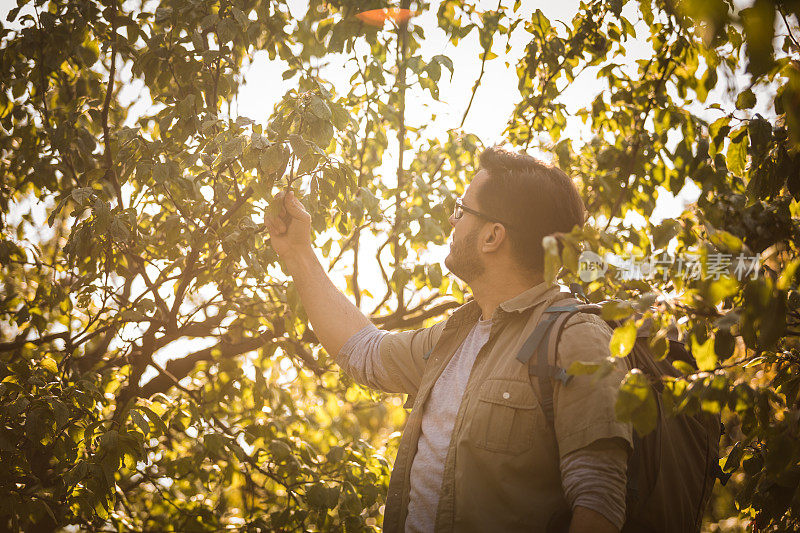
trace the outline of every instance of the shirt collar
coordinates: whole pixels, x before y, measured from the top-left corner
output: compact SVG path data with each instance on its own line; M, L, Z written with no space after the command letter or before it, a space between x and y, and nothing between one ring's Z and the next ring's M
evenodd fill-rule
M542 282L522 292L516 296L501 303L492 318L508 313L520 313L547 301L560 292L560 286L554 282ZM465 320L472 322L477 322L481 315L481 311L475 300L471 299L453 313L452 318L454 325L460 323Z
M544 281L524 291L512 298L503 302L499 305L499 309L507 313L520 312L525 311L545 301L560 292L560 286L553 282Z

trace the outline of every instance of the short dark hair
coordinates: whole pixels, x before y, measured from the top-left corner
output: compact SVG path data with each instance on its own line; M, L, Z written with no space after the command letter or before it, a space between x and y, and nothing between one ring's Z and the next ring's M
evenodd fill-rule
M558 232L569 233L575 225L582 227L586 219L585 207L573 181L559 168L545 163L523 152L517 153L494 145L480 154L480 168L486 171L488 176L476 195L482 211L494 217L507 222L506 228L515 258L527 270L541 274L544 269L544 250L541 242L544 237Z

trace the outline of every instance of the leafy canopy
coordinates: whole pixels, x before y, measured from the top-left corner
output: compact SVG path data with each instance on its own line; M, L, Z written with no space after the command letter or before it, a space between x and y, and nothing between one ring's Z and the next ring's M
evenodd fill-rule
M263 217L277 209L276 193L289 188L302 191L322 257L330 267L346 265L348 294L385 330L427 326L464 301L464 286L421 258L428 243L443 244L449 231L447 216L475 169L482 142L463 127L474 99L445 138L408 125L405 111L412 95L440 100L439 85L461 67L445 54L430 54L423 27L412 21L370 25L355 14L385 7L380 1L312 1L304 15L278 0L165 0L153 2L19 0L0 32L0 202L0 336L0 519L4 528L49 530L71 523L88 530L357 530L378 528L397 434L405 419L397 398L375 396L338 373L311 331L297 297L264 233ZM723 468L734 481L717 489L708 523L734 516L774 530L796 529L800 510L800 440L797 257L800 173L800 53L797 2L758 1L741 11L727 0L681 1L647 0L582 3L569 24L502 0L494 10L468 2L404 2L399 7L436 13L436 24L453 46L473 35L481 49L472 97L478 94L486 63L511 50L511 34L524 36L517 98L506 132L510 144L551 152L564 170L577 178L592 219L586 227L548 242L547 276L580 282L590 299L620 298L610 317L627 321L613 334L612 353L624 355L636 326L635 310L655 319L650 343L663 354L667 326L676 323L698 362L662 388L665 403L673 412L721 411L728 429L722 441ZM619 279L614 265L603 279L584 283L577 275L579 254L584 249L621 255L694 254L701 274L690 278L672 268L650 280ZM289 65L282 77L292 85L264 123L236 115L234 102L243 81L243 66L258 51ZM618 412L643 432L653 425L653 391L633 372L623 381ZM674 219L650 220L659 192L677 193L689 182L700 190L698 201ZM762 256L756 276L707 275L720 254ZM353 74L347 92L338 94L317 64L336 55ZM603 89L576 107L568 89L591 75ZM574 116L583 122L587 137L572 134ZM362 273L373 264L382 278L372 282ZM631 226L627 213L640 213L644 223ZM641 60L627 58L636 47L645 47ZM358 252L375 247L374 259Z

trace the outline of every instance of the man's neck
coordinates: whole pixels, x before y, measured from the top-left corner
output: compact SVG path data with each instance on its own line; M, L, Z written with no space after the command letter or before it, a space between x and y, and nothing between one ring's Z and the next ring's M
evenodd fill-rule
M492 275L487 271L480 279L474 281L470 286L472 294L482 312L481 318L485 320L491 319L494 312L499 305L542 282L543 278L539 276L505 272Z

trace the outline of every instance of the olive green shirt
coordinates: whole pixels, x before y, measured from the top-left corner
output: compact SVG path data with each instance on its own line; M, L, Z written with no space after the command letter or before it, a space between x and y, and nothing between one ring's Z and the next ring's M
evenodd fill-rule
M517 352L536 326L545 308L565 296L556 284L542 283L501 304L492 317L488 340L477 354L456 417L446 455L436 518L436 531L544 531L547 524L570 510L561 486L559 463L563 457L600 439L619 437L631 443L631 427L616 420L614 411L617 389L626 369L621 360L615 370L599 379L595 376L576 376L566 385L554 383L555 432L548 426L537 398L537 384L531 382L527 366L516 359ZM385 532L404 531L409 502L410 475L420 436L423 412L434 384L481 315L480 309L473 300L456 310L450 318L431 327L386 335L380 342L381 389L409 394L406 406L412 406L395 463L387 500L384 528ZM566 368L574 361L599 361L608 357L611 330L603 320L591 314L577 314L568 321L562 333L558 349L559 365Z

